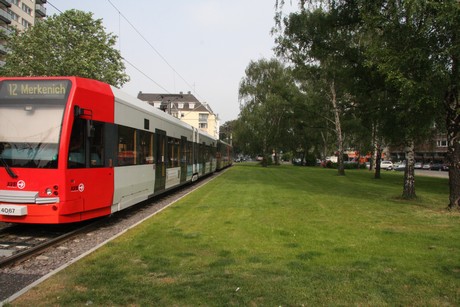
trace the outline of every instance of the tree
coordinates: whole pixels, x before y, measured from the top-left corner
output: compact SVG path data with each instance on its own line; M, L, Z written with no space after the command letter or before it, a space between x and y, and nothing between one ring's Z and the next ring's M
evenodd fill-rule
M286 54L285 50L290 51L289 58L296 66L311 64L312 55L328 42L331 36L325 35L321 28L311 24L294 23L295 17L309 12L307 8L317 8L313 11L323 10L331 16L337 15L337 23L333 24L337 38L349 33L349 44L345 41L342 47L324 49L333 55L325 58L332 58L336 55L347 58L348 51L357 50L364 55L365 66L381 75L384 80L383 86L377 90L379 99L376 108L381 113L372 120L373 129L380 140L386 140L394 145L400 143L405 146L407 163L404 182L403 198L415 198L414 153L414 143L425 139L431 134L436 119L443 108L448 139L449 183L450 188L449 207L460 208L460 105L458 97L460 42L460 5L457 0L437 1L391 0L379 0L375 1L359 0L350 1L342 0L299 0L300 12L283 19L278 11L274 17L280 25L283 20L287 26L294 25L298 29L289 36L284 34L285 41L279 39L282 54ZM314 58L316 64L325 67L324 58ZM359 98L351 85L348 89L353 98ZM384 109L393 116L385 116ZM309 36L301 36L305 33L314 33ZM335 62L340 65L347 62ZM281 6L285 1L279 0ZM436 127L442 131L443 127Z
M220 131L219 135L219 139L224 141L230 144L232 141L233 136L232 135L236 124L236 120L232 120L224 123L224 124L220 126L219 131Z
M364 29L368 36L372 36L365 48L369 63L375 66L385 77L387 85L395 89L395 100L392 105L395 115L387 125L399 127L398 138L406 148L406 165L403 194L404 198L415 198L414 155L414 144L430 135L437 115L441 109L442 97L456 97L446 102L447 118L450 110L459 110L458 99L458 73L455 62L459 53L458 35L459 19L459 3L453 0L443 2L400 0L357 1L363 19ZM454 149L449 151L451 185L451 204L460 197L460 166L455 164ZM456 124L447 119L447 128L452 130L451 140L459 137L458 114ZM449 145L453 149L457 142L455 141ZM459 181L455 184L451 184L455 177Z
M343 159L345 139L345 132L342 125L347 111L354 103L353 98L350 94L350 89L355 79L354 75L359 54L357 50L358 45L355 41L355 24L352 16L345 18L346 14L342 14L332 6L327 10L321 7L308 10L304 8L305 1L301 1L301 12L292 13L284 19L282 32L277 38L277 54L289 60L294 66L294 70L301 71L306 74L301 78L308 83L314 82L316 86L315 90L328 100L330 105L329 112L322 114L329 122L333 123L336 135L338 156L338 175L345 175ZM315 109L325 109L319 107Z
M119 51L113 48L116 42L116 36L106 33L101 19L94 20L91 13L75 10L70 10L58 15L54 15L28 29L24 33L16 32L9 37L7 44L10 51L5 58L6 65L0 69L0 74L7 76L80 76L99 80L119 87L129 80Z
M276 60L270 60L262 59L256 62L252 61L246 69L246 76L241 80L239 91L241 106L240 118L238 128L238 140L243 142L247 145L245 149L252 154L262 154L266 158L274 151L276 161L279 149L284 146L290 136L288 132L290 128L289 119L294 113L292 110L296 95L298 91L289 70Z

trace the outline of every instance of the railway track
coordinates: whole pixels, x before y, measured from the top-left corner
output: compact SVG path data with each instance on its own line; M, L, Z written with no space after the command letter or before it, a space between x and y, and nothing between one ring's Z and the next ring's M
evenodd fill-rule
M18 261L22 261L36 254L42 250L57 243L68 239L83 231L96 226L99 220L90 222L80 223L73 225L46 225L17 225L7 226L0 229L0 268L4 267Z
M213 175L205 178L192 185L186 185L150 200L127 209L109 217L101 218L97 223L85 226L81 222L77 225L81 229L59 229L59 227L44 228L43 225L35 225L27 230L35 237L46 237L39 232L43 229L49 229L54 238L48 235L48 245L42 245L40 250L36 249L25 254L7 260L0 257L0 278L0 306L6 303L21 291L44 276L72 262L83 254L132 227L147 218L162 210L182 197L210 181L219 175ZM0 223L0 241L6 241L4 234L10 232L17 236L25 236L26 232L18 228L11 228L10 224ZM6 249L14 249L10 247L0 247L0 253ZM66 230L59 239L58 232ZM17 253L22 253L21 248L19 248ZM62 240L61 244L57 240Z

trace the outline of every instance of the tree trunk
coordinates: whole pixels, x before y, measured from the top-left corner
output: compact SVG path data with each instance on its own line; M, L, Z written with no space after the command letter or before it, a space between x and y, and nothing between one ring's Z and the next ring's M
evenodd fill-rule
M450 191L449 196L449 202L448 209L460 209L460 105L458 99L458 90L456 86L453 86L451 90L447 93L445 99L445 104L447 111L446 123L447 129L447 137L448 147L447 158L449 169L449 187Z
M375 171L374 174L374 179L381 179L381 170L380 166L381 160L382 150L380 145L376 141L374 145L374 160L373 162Z
M335 84L332 80L330 87L331 92L332 102L334 113L334 118L337 137L338 147L338 175L340 176L344 176L345 172L343 160L344 149L343 142L343 138L342 131L341 127L340 114L337 103L336 96Z
M414 167L415 161L414 140L410 140L406 146L405 149L406 161L406 165L404 177L404 187L402 197L406 199L412 199L416 198L415 187L415 171Z
M321 132L320 132L323 143L322 146L322 159L325 159L328 155L329 150L328 146L328 142L325 135L324 134L322 130Z
M378 125L374 124L372 126L372 144L373 148L371 160L369 164L369 171L376 171L376 159L378 146L377 137L377 126ZM378 179L380 178L380 172L377 178L375 173L374 172L374 176L377 180Z
M454 146L453 152L450 154L452 162L449 165L449 187L450 191L449 196L449 209L460 209L460 144L458 140L459 138L459 134L457 134L457 140Z
M446 112L447 139L448 145L447 159L449 168L449 187L450 191L448 209L460 209L460 114L459 91L459 61L460 55L457 53L452 54L451 84L447 90L445 96L444 101ZM452 40L454 43L458 43L458 38L455 34Z

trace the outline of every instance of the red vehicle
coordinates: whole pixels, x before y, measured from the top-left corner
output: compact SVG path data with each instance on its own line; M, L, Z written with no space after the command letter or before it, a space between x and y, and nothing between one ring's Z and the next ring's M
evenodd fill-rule
M218 140L143 102L127 95L110 85L94 80L76 77L31 77L27 78L0 78L0 222L54 224L76 222L111 214L170 189L213 172L232 163L218 163L216 155Z

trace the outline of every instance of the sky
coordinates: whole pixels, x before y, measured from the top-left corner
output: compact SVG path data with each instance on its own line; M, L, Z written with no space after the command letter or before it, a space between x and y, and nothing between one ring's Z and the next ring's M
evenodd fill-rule
M81 0L77 1L59 0L50 0L46 5L48 17L70 9L76 9L93 13L93 19L102 19L106 31L117 36L118 40L115 48L119 49L122 56L126 61L126 72L130 77L130 81L123 86L122 90L135 97L141 91L145 93L168 93L191 92L200 102L206 102L219 117L221 124L237 118L239 113L238 91L240 82L245 75L245 70L249 63L264 58L269 59L273 57L274 37L269 33L274 25L275 0L179 0L163 1L141 0L134 1L118 0ZM293 7L288 3L285 10Z

